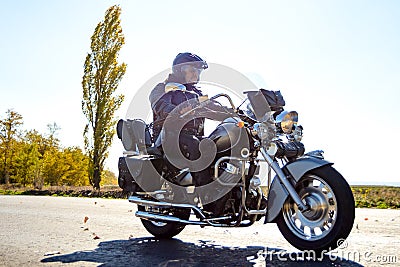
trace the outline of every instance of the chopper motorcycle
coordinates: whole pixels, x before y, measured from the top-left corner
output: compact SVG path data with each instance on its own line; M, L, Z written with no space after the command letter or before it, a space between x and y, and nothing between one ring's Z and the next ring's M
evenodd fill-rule
M225 98L231 107L222 121L206 139L214 148L211 153L210 162L206 168L213 179L212 185L202 190L196 187L189 168L184 163L179 167L171 167L172 158L167 156L168 148L179 147L178 142L165 141L167 133L163 130L156 141L151 139L151 125L139 119L131 120L119 120L117 127L117 133L125 148L124 156L119 158L119 186L130 195L128 199L138 207L136 214L148 232L158 238L171 238L179 233L188 225L223 227L247 227L262 219L267 223L276 223L284 238L292 245L298 249L325 253L338 247L341 240L346 238L352 229L355 213L354 199L349 185L340 173L332 167L333 163L326 161L321 150L306 153L301 141L303 128L298 123L298 114L294 111L289 112L284 110L285 102L280 92L261 89L257 91L245 92L246 98L239 107L235 107L230 96L226 94L219 94L199 103L193 109L178 117L187 122L193 114L199 115L210 103L221 106L219 100ZM260 164L267 164L268 169L266 186L261 187ZM272 171L276 174L272 178Z

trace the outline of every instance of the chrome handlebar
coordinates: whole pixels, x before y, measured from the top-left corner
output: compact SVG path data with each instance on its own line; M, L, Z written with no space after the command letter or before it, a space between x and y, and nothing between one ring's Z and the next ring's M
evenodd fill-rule
M227 98L233 110L236 111L236 108L231 98L228 94L220 93L208 99L203 102L202 101L199 105L183 114L178 117L183 118L195 110L206 105L204 104L207 103L209 101L216 99L220 97L224 97Z
M233 110L236 110L236 108L231 98L228 94L221 93L219 94L218 94L210 98L209 100L213 100L220 97L226 97L228 100Z

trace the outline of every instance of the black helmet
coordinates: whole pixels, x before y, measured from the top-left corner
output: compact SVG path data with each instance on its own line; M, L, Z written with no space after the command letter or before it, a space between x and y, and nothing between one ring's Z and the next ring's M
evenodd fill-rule
M202 59L198 56L192 53L186 52L184 53L179 53L176 57L173 62L172 69L174 74L180 74L181 72L181 66L184 65L189 64L199 69L207 69L208 67L207 62Z

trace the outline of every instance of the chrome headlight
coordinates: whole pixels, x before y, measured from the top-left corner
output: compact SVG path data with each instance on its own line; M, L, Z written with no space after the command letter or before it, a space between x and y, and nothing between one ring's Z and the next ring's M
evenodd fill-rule
M281 129L284 133L288 134L292 133L292 132L294 128L297 124L298 120L298 114L296 111L292 111L288 112L286 111L281 112L276 118L276 122L279 123Z
M269 136L268 131L269 129L267 125L263 123L255 123L251 131L253 136L257 136L262 140L264 140L268 138Z

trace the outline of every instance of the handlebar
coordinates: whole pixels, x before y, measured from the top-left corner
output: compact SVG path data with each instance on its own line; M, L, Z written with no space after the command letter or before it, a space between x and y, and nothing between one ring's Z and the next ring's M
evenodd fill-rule
M232 100L230 96L226 94L222 93L218 94L210 98L210 100L213 100L220 97L226 97L231 105L232 109L235 110L236 110L236 109L235 105L234 105Z
M224 97L227 98L233 110L236 111L236 108L230 96L226 94L222 93L220 93L210 98L205 101L200 103L199 105L183 114L178 117L183 118L192 112L197 109L205 106L208 101L214 100L220 97Z

